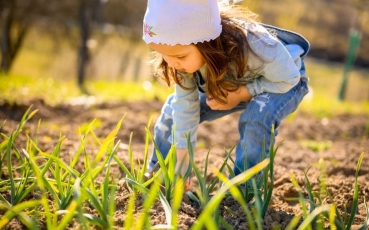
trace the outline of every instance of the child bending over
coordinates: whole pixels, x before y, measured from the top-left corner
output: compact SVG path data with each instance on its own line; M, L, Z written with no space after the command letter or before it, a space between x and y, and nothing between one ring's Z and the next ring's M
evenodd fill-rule
M219 7L217 0L148 0L147 10L144 18L143 39L155 53L154 68L156 75L170 85L174 85L175 92L167 98L154 129L154 138L163 157L167 155L173 139L177 144L177 172L183 176L189 166L189 158L185 133L190 134L192 146L196 146L198 125L205 121L212 121L237 111L241 111L238 124L239 140L236 147L234 174L238 174L245 170L244 161L246 156L248 169L261 161L263 139L265 138L267 147L270 141L272 126L274 126L276 136L281 121L295 110L308 92L307 84L308 80L305 70L304 59L309 49L309 44L300 34L256 22L254 14L246 10L242 11L233 6ZM154 150L148 167L150 171L158 161ZM173 124L177 126L173 137L172 135Z

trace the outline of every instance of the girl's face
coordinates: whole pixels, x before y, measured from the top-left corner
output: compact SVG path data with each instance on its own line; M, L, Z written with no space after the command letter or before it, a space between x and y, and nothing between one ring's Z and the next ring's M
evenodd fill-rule
M200 52L196 46L192 44L188 45L176 45L172 46L164 44L159 44L151 43L147 45L150 47L150 48L163 55L163 58L169 67L175 68L176 70L189 73L193 73L199 69L203 66L205 62L203 57Z

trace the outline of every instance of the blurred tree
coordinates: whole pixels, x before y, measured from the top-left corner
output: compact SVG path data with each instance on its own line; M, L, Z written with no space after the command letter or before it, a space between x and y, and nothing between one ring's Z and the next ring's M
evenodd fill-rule
M75 50L79 60L73 63L76 67L77 83L82 86L93 62L92 58L96 55L98 50L103 48L103 42L113 33L117 33L132 40L123 47L130 47L121 53L122 63L129 65L127 60L132 58L132 48L141 41L142 31L142 21L148 0L66 0L62 1L54 0L0 0L0 46L1 50L0 65L0 71L7 72L11 70L12 65L24 42L29 31L35 31L43 36L47 35L53 37L55 53L68 44ZM244 0L243 5L248 6L253 10L260 14L260 19L266 23L297 31L307 37L311 44L310 56L337 61L344 61L347 43L347 35L350 28L354 27L362 32L363 37L356 64L361 63L366 66L369 62L367 51L369 47L369 43L365 43L369 37L369 0L313 0L309 1L299 0L278 1L272 0ZM91 40L95 40L96 49L91 49ZM314 5L314 10L311 10L311 5ZM122 64L121 69L127 67ZM122 40L126 43L128 39Z
M102 15L104 22L112 24L118 26L123 26L125 30L124 31L125 34L134 39L140 39L142 35L142 23L146 8L147 0L110 0L107 3Z
M80 37L81 39L79 48L78 59L78 84L83 90L84 79L85 81L86 68L89 58L88 41L91 35L91 29L92 25L98 21L99 12L100 12L103 5L106 1L96 0L80 0L79 5L79 17Z
M29 21L25 20L22 16L21 11L27 11L29 5L22 4L18 4L18 0L2 0L0 6L1 28L1 57L0 72L8 73L15 58L21 46L29 27Z
M15 59L21 48L27 34L30 29L34 25L48 14L50 15L54 14L50 10L50 6L54 4L48 4L48 0L0 0L0 27L1 53L0 72L8 73L11 69L13 63Z

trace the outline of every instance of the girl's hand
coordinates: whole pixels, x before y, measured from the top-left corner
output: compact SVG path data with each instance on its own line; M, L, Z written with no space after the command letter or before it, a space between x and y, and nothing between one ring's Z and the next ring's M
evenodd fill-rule
M177 154L176 172L176 173L182 176L182 178L185 174L189 166L189 156L187 150L188 149L178 149L176 150Z
M177 157L176 170L175 168L176 173L180 175L183 178L189 166L189 156L187 150L188 149L177 149ZM185 182L185 191L187 191L191 190L191 182L190 177L188 177Z
M213 110L229 110L233 108L243 101L248 101L252 99L252 95L249 92L246 86L241 86L237 91L233 92L228 92L228 96L227 97L228 103L226 104L222 104L211 98L207 98L206 102L209 107Z

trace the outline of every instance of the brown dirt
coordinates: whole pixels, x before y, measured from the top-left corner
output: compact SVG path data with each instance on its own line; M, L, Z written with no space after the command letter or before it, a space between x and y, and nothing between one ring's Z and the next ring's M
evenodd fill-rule
M324 159L326 164L326 184L340 210L346 205L349 211L352 203L354 178L357 162L361 153L365 153L359 176L359 208L352 229L357 229L365 220L365 213L364 198L369 201L369 120L367 115L357 115L343 114L330 118L318 119L308 114L298 112L297 116L292 119L285 120L279 129L277 144L283 140L280 146L275 161L275 177L273 197L263 223L263 229L272 229L276 227L284 229L294 215L301 215L300 205L296 202L289 201L285 198L297 197L298 193L291 182L291 173L295 174L298 182L307 196L304 187L304 172L312 165L308 175L314 189L318 191L320 171L317 166L320 159ZM118 137L122 143L117 155L127 164L128 160L126 144L132 131L133 135L132 143L134 156L139 160L143 159L145 135L145 127L150 117L155 121L161 108L161 102L148 102L101 104L90 107L64 105L52 108L41 101L33 101L26 105L12 105L4 102L0 107L0 127L4 120L8 120L0 132L9 135L15 128L29 105L33 103L33 109L39 109L38 113L27 123L26 128L18 138L17 144L20 149L26 147L26 133L34 137L38 121L42 121L38 136L38 146L45 152L51 152L55 145L61 132L67 138L62 147L61 158L68 163L70 154L74 154L79 146L78 133L78 128L90 122L96 117L101 124L94 129L97 136L103 138L114 129L119 120L125 115L122 127L119 132ZM238 114L234 114L210 123L205 123L200 126L198 138L202 147L196 150L196 163L202 168L207 151L211 150L210 167L219 168L224 156L224 148L229 149L235 144L238 138L237 126ZM231 197L227 197L221 204L221 212L228 222L237 229L247 229L245 216L236 201ZM189 229L201 211L197 205L187 199L183 199L179 216L180 229ZM129 194L120 180L116 196L116 207L115 220L117 226L123 226ZM152 224L165 224L164 210L158 201L150 212ZM20 222L15 219L7 225L5 229L22 229ZM121 178L123 174L117 169L111 173ZM233 214L224 210L225 206L233 210ZM83 170L82 162L77 166L77 170ZM136 202L137 208L143 203L140 199ZM198 185L193 177L194 188ZM74 228L79 225L75 223Z

